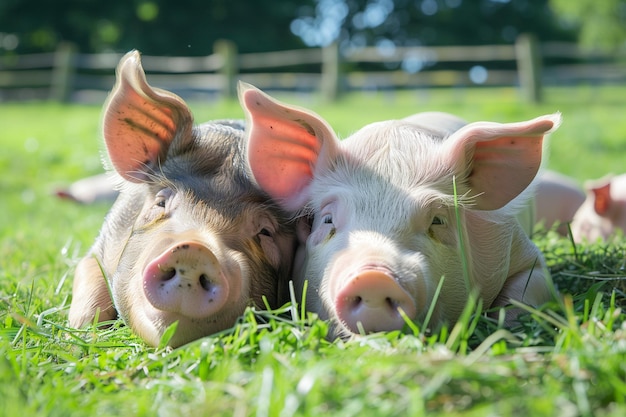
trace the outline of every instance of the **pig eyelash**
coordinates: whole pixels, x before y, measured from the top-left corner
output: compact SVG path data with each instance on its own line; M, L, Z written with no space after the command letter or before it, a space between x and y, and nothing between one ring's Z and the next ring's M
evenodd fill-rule
M258 232L254 238L255 243L259 246L261 250L265 252L265 251L270 250L271 251L267 245L275 245L274 238L274 232L272 228L262 227Z
M432 220L431 225L445 225L445 222L443 218L439 216L434 216Z
M328 240L332 238L335 235L336 231L335 225L334 225L332 216L331 214L327 214L323 216L322 220L322 224L326 224L331 226L325 239Z
M165 188L163 189L162 189L157 193L155 197L155 201L154 205L161 208L165 208L167 202L171 197L173 193L173 190L169 188Z
M258 240L262 236L273 238L276 230L276 225L274 221L269 217L262 216L259 221L255 226L257 231L256 236Z

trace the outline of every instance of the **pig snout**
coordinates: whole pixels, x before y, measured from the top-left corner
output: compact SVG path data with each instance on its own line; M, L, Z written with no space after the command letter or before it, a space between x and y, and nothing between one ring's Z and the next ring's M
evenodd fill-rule
M415 317L417 310L414 300L396 281L388 272L377 269L367 268L354 275L338 292L335 298L335 306L339 320L353 333L385 331L402 329L406 322L400 313L400 309L410 318Z
M177 313L192 318L202 318L219 312L229 298L229 285L216 257L210 249L201 243L193 242L183 242L170 247L145 266L143 277L143 286L147 300L157 309L173 313Z

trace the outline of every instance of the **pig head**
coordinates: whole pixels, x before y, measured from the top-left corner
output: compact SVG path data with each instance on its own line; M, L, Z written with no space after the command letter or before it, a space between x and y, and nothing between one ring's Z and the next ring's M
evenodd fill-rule
M616 176L610 175L603 178L585 183L586 197L583 203L576 212L572 221L571 228L573 237L576 242L593 242L598 240L607 241L614 237L617 230L623 233L626 231L626 174Z
M442 113L419 114L405 119L381 122L369 125L340 142L325 120L310 111L280 103L251 86L241 84L240 100L247 114L248 162L256 182L286 209L300 215L298 230L300 244L294 265L295 294L301 294L307 280L306 304L308 309L334 324L333 334L339 336L402 328L406 324L401 311L411 320L423 321L432 304L431 329L457 320L471 293L476 293L486 307L506 306L513 299L536 307L551 299L553 289L541 254L514 216L526 207L531 194L527 189L541 165L543 136L560 124L560 114L550 115L519 123L503 124L480 122L466 125L461 119ZM507 322L513 322L520 311L508 309ZM435 301L435 291L443 279L440 296Z
M158 344L165 330L175 322L179 323L169 345L177 346L233 326L247 306L264 307L264 296L274 308L285 301L280 289L286 288L296 243L293 223L284 211L271 202L267 194L253 184L246 168L243 121L214 121L195 126L189 108L177 95L148 86L138 52L134 51L124 56L118 66L116 84L104 108L103 133L109 163L121 180L118 186L120 194L106 218L99 235L86 257L81 260L76 269L69 320L74 327L115 318L119 314L132 329L150 345Z

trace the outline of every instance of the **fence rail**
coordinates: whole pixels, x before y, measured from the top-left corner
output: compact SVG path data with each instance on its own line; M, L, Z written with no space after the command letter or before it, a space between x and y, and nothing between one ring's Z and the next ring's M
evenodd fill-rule
M216 41L213 54L201 57L179 57L143 56L142 62L152 84L175 92L186 98L202 96L235 96L236 80L242 79L266 90L278 89L318 91L331 100L344 91L359 89L383 89L433 87L459 87L477 85L503 85L518 86L529 101L541 101L541 86L584 82L599 83L622 83L626 81L626 53L608 54L596 51L586 51L571 43L538 43L532 36L521 35L515 44L507 45L378 48L370 47L340 51L336 44L329 47L273 52L238 54L235 45L228 41ZM114 83L114 70L122 55L117 53L85 54L77 53L71 44L61 44L55 53L0 56L0 101L34 99L47 99L59 101L101 101Z

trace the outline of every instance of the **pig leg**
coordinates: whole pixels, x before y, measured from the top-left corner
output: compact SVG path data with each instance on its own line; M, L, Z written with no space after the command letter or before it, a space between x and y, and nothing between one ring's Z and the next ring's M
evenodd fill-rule
M108 202L112 203L116 199L118 192L114 187L114 180L111 174L105 174L103 173L81 179L73 183L68 187L64 189L60 189L56 191L56 196L62 199L65 199L84 204L90 204L100 202Z
M73 287L73 297L69 313L69 322L71 327L78 328L90 323L99 312L99 322L110 320L114 320L117 316L107 284L106 280L102 273L100 266L96 258L92 257L86 257L81 260L77 266Z

